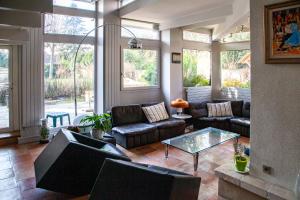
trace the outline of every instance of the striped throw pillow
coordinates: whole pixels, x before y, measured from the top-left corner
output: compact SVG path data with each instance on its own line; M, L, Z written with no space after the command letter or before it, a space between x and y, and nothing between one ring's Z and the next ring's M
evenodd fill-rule
M231 105L231 103L229 102L226 102L222 103L207 103L208 113L208 117L220 117L229 116L233 116Z
M167 119L169 119L169 116L167 112L165 107L164 102L151 106L146 107L142 107L143 112L144 112L146 117L150 123L161 121Z

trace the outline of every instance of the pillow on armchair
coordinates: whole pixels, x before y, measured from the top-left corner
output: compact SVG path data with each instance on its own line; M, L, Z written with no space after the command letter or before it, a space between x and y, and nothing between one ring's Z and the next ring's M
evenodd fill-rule
M169 119L169 116L166 110L164 102L157 104L152 106L142 107L143 112L144 112L146 117L150 123L152 123L164 120Z
M226 102L222 103L207 103L208 113L208 117L218 117L233 116L231 105L231 102Z

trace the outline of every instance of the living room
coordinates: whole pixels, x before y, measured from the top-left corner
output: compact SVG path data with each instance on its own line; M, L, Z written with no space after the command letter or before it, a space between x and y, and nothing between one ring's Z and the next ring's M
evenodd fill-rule
M25 3L21 0L2 0L0 4L0 137L0 199L208 199L300 199L300 118L298 114L300 110L299 54L300 44L300 1L272 0L184 0L30 0Z

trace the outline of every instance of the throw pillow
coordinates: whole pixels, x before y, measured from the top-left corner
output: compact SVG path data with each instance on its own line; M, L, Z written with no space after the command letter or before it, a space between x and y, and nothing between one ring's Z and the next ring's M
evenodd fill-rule
M145 113L146 117L150 123L161 121L167 119L169 119L169 116L167 112L165 107L164 102L157 104L152 106L142 107L143 112Z
M231 102L225 102L223 103L207 103L208 113L208 117L218 117L233 116L232 110L231 107Z

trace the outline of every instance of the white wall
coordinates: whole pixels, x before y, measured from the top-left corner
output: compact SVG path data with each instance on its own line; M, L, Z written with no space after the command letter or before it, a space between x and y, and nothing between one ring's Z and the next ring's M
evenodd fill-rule
M265 64L264 33L264 26L263 22L264 14L264 5L279 2L285 2L282 0L250 0L251 32L251 39L252 65L251 74L252 78L251 83L251 95L252 99L251 114L251 174L273 183L278 184L289 189L293 189L297 172L300 168L300 77L300 64ZM273 167L273 175L268 175L262 172L262 164Z

